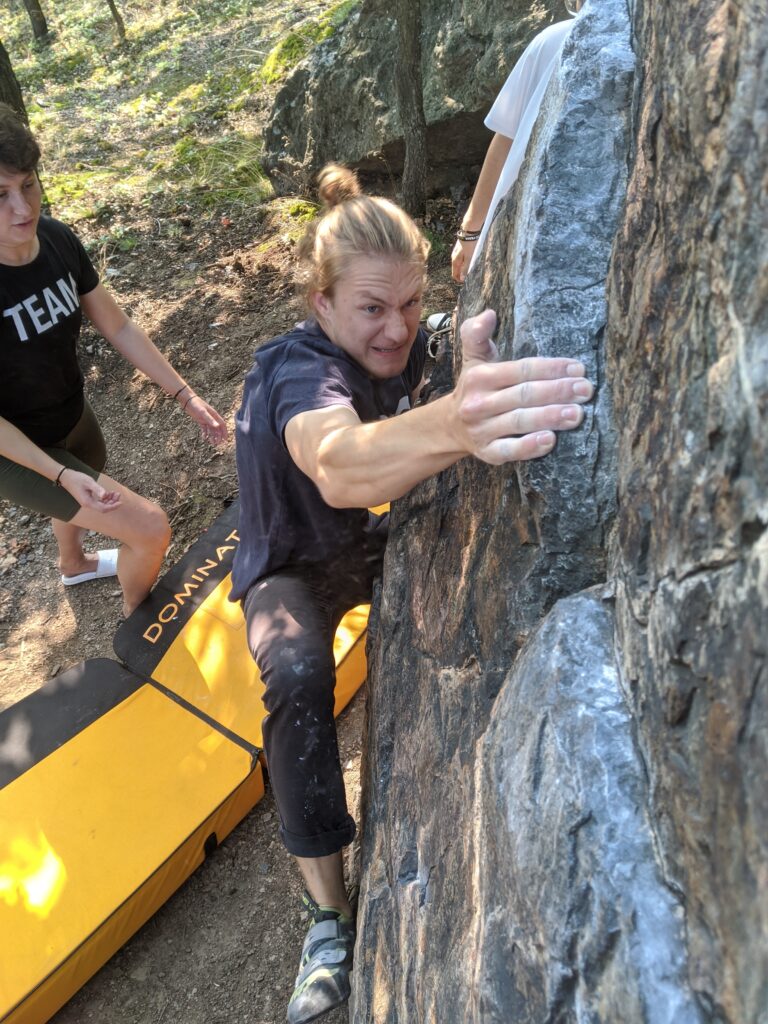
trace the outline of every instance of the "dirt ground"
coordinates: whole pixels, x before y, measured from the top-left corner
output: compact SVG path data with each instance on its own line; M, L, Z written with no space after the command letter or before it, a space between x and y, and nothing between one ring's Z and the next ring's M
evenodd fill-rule
M301 910L299 879L277 836L277 818L269 790L266 797L175 896L54 1018L56 1024L97 1021L101 1024L274 1024L283 1022L306 926ZM268 206L248 216L198 218L181 213L171 220L121 214L139 242L130 252L97 255L98 268L124 307L140 322L194 388L232 421L254 348L302 317L290 280L296 232ZM233 442L221 452L208 447L182 412L88 329L80 341L87 393L103 427L110 452L107 471L121 482L158 501L167 510L175 533L167 564L172 565L237 492ZM69 666L87 658L110 657L121 604L114 579L62 588L55 563L55 546L47 523L22 509L0 505L0 709L8 707ZM350 804L356 806L359 794L360 729L365 707L361 693L340 720L340 741ZM437 254L424 312L452 308L456 295L447 270L447 246L452 226L450 203L441 206L432 230L445 231L446 249ZM76 226L85 241L100 225ZM347 1019L346 1009L325 1018L331 1024Z

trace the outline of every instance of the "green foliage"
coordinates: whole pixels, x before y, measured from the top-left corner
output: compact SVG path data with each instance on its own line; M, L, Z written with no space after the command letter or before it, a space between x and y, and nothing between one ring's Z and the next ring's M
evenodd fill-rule
M269 54L260 73L260 80L267 85L278 82L304 58L314 46L329 37L357 5L360 0L343 0L331 7L319 17L306 19L300 26L283 37Z
M197 193L199 202L205 207L261 201L271 193L271 187L259 165L260 139L232 132L213 142L203 142L192 136L182 139L175 145L170 164L160 164L155 168L159 176L167 175L170 180L183 181L193 193Z
M425 225L422 229L430 244L430 248L429 259L430 263L442 264L451 250L451 244L447 241L444 233L436 231Z
M139 238L122 225L118 225L112 230L99 235L88 247L90 251L108 253L115 250L124 253L132 252L139 243Z
M359 0L312 0L313 17L286 35L287 19L298 7L281 0L119 0L129 39L125 47L117 47L113 21L103 0L71 0L45 8L53 43L42 49L34 46L28 18L20 2L3 15L3 39L20 82L34 130L43 150L42 172L53 213L68 222L99 215L99 210L149 204L155 210L181 206L202 210L261 202L271 191L259 165L260 145L255 105L279 63L279 76L311 45L331 34ZM264 76L265 59L273 47L282 49L282 63L273 60L273 72ZM303 209L292 221L309 213ZM299 43L288 41L298 33Z

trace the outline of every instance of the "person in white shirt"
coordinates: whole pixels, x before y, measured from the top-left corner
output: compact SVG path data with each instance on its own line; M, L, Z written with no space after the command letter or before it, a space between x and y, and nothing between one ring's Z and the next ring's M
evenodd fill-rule
M452 277L459 283L463 283L482 250L495 213L501 201L515 183L524 159L530 137L545 91L560 55L561 49L574 24L572 19L551 25L535 36L514 66L484 122L495 133L487 152L475 190L457 232L457 239L452 252ZM427 329L434 333L443 334L451 329L452 313L436 313L427 318ZM584 0L564 0L569 15L576 16Z
M474 193L463 218L452 254L452 275L456 281L463 282L482 249L496 209L517 178L541 103L564 42L573 27L573 19L548 26L533 39L513 68L484 122L495 133L488 149ZM581 0L574 0L565 4L574 15L581 6Z

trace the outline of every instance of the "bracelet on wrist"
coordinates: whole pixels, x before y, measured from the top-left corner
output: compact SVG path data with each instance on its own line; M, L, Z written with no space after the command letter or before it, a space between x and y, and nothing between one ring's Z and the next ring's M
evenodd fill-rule
M63 466L56 477L54 482L56 487L62 487L61 480L64 471L70 467Z
M182 411L185 411L189 403L193 400L198 397L195 393L191 392L189 396L183 404L182 407Z
M178 397L184 390L189 388L189 385L185 383L185 384L180 387L172 397L172 400L176 400Z
M466 230L462 228L459 228L456 233L456 238L460 241L468 242L471 241L477 241L481 236L483 225L478 230L474 231Z

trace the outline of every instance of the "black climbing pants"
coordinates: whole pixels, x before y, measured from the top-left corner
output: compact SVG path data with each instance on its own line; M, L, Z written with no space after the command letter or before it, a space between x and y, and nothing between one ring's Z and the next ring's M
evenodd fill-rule
M263 699L268 713L262 728L269 775L281 821L281 836L289 852L299 857L319 857L338 852L354 838L355 822L348 813L333 713L335 677L333 642L338 623L348 610L370 600L374 579L381 572L382 544L375 557L357 556L354 562L331 565L288 567L262 579L252 586L242 601L247 623L249 649L259 668L266 691Z

